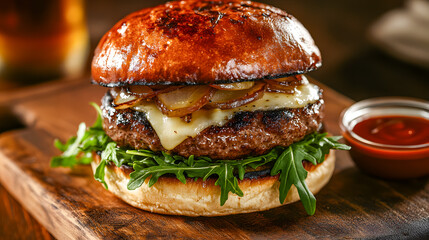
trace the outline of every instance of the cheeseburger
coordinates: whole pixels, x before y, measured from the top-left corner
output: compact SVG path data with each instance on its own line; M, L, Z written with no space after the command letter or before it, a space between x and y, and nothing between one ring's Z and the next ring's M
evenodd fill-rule
M247 1L228 0L218 1L187 0L170 2L156 7L144 9L131 14L120 21L104 35L96 49L92 64L92 82L108 89L99 108L95 105L99 113L96 123L88 129L82 123L76 136L64 144L56 142L57 147L64 151L63 155L53 158L51 166L70 166L83 163L91 163L97 180L117 196L133 206L156 213L193 216L214 216L266 210L300 200L308 214L314 214L316 201L314 195L330 180L336 162L330 149L349 149L338 142L336 137L328 137L322 126L324 102L321 89L308 81L304 74L321 67L321 55L310 35L297 19L284 11L268 5Z

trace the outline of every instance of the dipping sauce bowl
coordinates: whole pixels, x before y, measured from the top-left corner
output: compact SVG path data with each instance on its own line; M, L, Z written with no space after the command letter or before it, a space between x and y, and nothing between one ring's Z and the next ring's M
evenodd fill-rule
M352 148L350 151L351 156L358 168L367 173L374 176L390 179L402 179L419 177L429 175L429 102L417 99L397 97L385 97L364 100L356 103L342 112L340 119L340 126L342 134L346 141Z

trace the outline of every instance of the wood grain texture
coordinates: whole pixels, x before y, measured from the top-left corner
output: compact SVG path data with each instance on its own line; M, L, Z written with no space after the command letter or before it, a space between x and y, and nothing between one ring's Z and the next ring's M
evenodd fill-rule
M63 89L72 88L76 86L84 84L88 84L87 77L81 77L77 78L69 79L64 79L42 83L35 85L21 86L21 88L0 88L0 105L13 105L18 103L18 102L27 100L35 97L42 96L48 93Z
M0 239L24 239L33 240L42 239L54 239L52 235L36 220L26 211L22 207L6 190L1 184L0 187L0 213L2 213L0 216Z
M46 95L20 102L15 109L30 127L26 129L9 132L0 135L0 182L54 237L63 239L173 238L194 239L272 239L295 238L313 239L320 238L344 238L401 237L424 238L429 236L429 186L428 177L406 181L385 181L366 176L356 169L346 152L338 152L335 173L328 185L317 195L317 209L315 216L307 216L300 202L263 212L211 218L201 217L196 218L153 214L129 206L104 189L92 176L90 166L80 166L73 170L60 168L53 169L49 167L49 159L59 153L52 145L54 138L66 139L75 133L78 123L84 121L91 124L95 117L95 113L87 103L91 101L98 102L106 89L89 85L81 85L73 88L59 89ZM341 110L352 102L348 99L325 87L326 112L327 116L326 123L328 130L335 134L339 133L337 120Z

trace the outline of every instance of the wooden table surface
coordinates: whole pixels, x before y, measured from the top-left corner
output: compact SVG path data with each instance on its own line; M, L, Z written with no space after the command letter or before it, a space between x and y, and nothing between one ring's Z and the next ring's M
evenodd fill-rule
M54 239L54 237L47 231L45 227L38 222L24 207L4 188L0 181L0 240L7 239ZM28 101L33 98L42 96L51 92L59 91L59 89L70 88L87 83L87 78L83 79L78 79L64 80L20 88L16 88L11 91L3 91L0 96L0 133L8 129L18 129L25 128L24 119L20 119L14 111L12 106L16 105L23 101Z
M267 0L261 2L266 2L287 10L297 17L308 28L322 52L324 60L324 66L319 70L310 74L345 95L355 100L359 100L369 97L388 95L399 95L429 99L427 92L429 88L429 74L428 70L413 66L390 57L373 47L369 42L366 36L366 31L370 24L387 11L403 6L404 0L381 0L377 1L365 0L359 2L332 0L323 1L313 0L295 0L285 1ZM0 239L48 239L53 238L8 192L5 188L0 185ZM113 0L96 0L87 2L88 22L90 28L92 49L101 36L113 24L128 13L143 7L155 5L164 1L143 1L131 0L119 3ZM31 95L40 96L65 83L50 82L41 87L27 88L18 83L4 81L0 80L0 131L22 127L24 121L12 115L10 106L12 102L19 102L20 98ZM406 183L394 183L393 187L406 191ZM404 236L417 237L404 226L403 230ZM427 222L419 222L417 227L429 229ZM350 170L356 177L362 177L356 169L352 168ZM423 185L428 180L416 180L416 185ZM412 197L414 192L409 190L405 196ZM78 85L77 81L71 81L71 85ZM33 123L30 119L26 119L27 123ZM408 226L409 230L413 229L413 226ZM404 78L407 84L404 86Z
M82 238L88 239L137 238L141 237L215 239L283 238L287 237L311 239L320 238L367 238L384 236L427 237L429 233L429 184L428 177L406 181L385 181L367 176L355 168L347 152L336 151L337 160L334 175L326 187L317 195L318 203L316 214L312 216L307 216L300 202L263 212L211 218L195 218L152 214L129 206L112 195L93 179L89 166L82 166L72 171L60 168L53 169L48 166L50 157L59 153L52 145L53 139L57 137L64 140L73 135L79 122L84 121L88 124L94 121L95 114L87 102L98 101L105 91L102 87L92 86L84 82L73 84L66 82L63 87L56 88L52 91L37 90L45 93L20 100L13 106L14 111L24 121L27 128L0 134L0 182L37 221L29 217L28 213L21 210L14 201L9 198L4 208L6 215L13 218L9 221L24 222L26 228L19 231L6 231L4 236L22 238L30 237L51 238L47 231L57 238L71 239ZM325 86L326 115L325 122L328 131L339 135L338 117L342 109L351 104L351 100ZM20 209L17 215L6 212L10 209Z

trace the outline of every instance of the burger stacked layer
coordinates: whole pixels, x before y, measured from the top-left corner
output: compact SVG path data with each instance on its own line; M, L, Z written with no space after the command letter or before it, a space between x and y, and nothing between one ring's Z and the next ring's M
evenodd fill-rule
M198 156L207 156L213 159L235 159L249 155L259 155L276 146L287 146L308 134L317 131L321 126L323 103L320 89L313 84L309 84L305 76L298 75L293 77L257 82L245 82L237 84L208 85L177 87L170 87L160 90L153 90L145 85L132 88L112 89L105 97L103 103L105 124L107 133L113 140L123 146L128 146L139 149L149 148L154 151L168 151L187 157L191 155ZM150 93L150 97L131 91L143 88ZM280 86L274 89L270 82L274 82ZM138 115L145 115L138 120L135 120ZM115 124L120 120L122 124ZM164 101L160 99L170 99Z
M102 100L101 108L93 104L99 114L96 123L87 129L85 123L80 125L77 135L64 144L57 141L56 146L65 153L52 159L51 166L73 166L77 164L92 164L95 178L116 195L132 205L152 212L193 216L216 216L265 210L301 199L307 214L314 214L316 201L312 192L318 192L328 181L333 172L335 161L331 149L348 149L349 147L337 142L338 137L328 137L322 126L324 102L321 89L308 81L303 74L320 66L320 54L309 34L296 19L279 9L259 3L235 1L198 1L190 0L170 3L134 13L122 20L105 35L97 48L92 67L93 82L109 88Z

